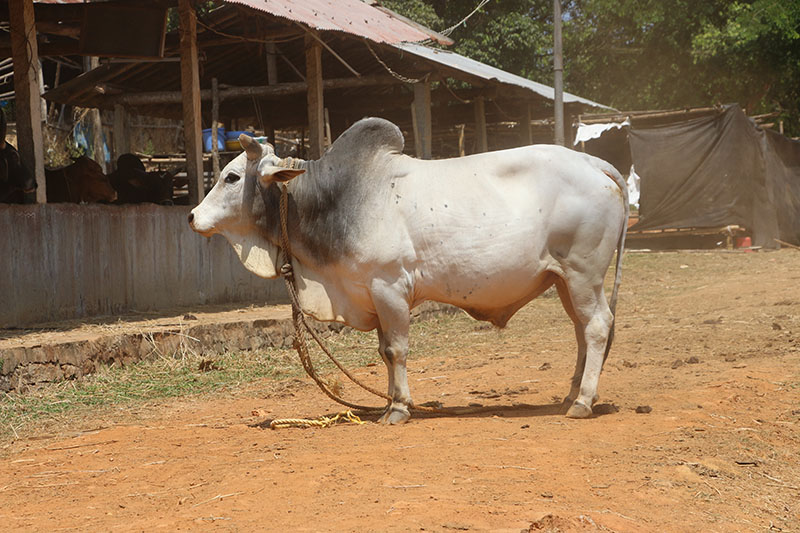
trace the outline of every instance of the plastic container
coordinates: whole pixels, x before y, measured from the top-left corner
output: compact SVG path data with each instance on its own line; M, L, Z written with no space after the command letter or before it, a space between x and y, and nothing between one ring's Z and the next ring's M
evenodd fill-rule
M747 236L748 237L737 237L735 242L736 248L749 248L752 246L752 242L751 237Z
M251 137L255 137L254 133L247 131L230 131L225 133L225 139L228 140L238 140L240 134L244 134L249 136Z
M204 147L205 152L212 152L212 128L202 129L202 135ZM224 128L218 128L217 139L217 146L218 150L225 150L225 142L226 134Z
M225 141L225 150L230 151L238 151L242 150L241 142L237 139L229 139Z

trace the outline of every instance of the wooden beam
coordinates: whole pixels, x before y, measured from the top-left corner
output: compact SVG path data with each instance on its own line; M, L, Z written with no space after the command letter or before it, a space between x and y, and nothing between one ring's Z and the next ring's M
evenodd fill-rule
M38 43L38 57L66 56L79 54L79 45L78 41L68 40L70 41L48 42L44 42ZM6 44L0 41L0 57L6 57L12 55L12 51L13 47Z
M476 133L476 148L477 152L488 152L488 142L486 126L485 104L484 97L480 96L474 100L475 125Z
M432 153L432 131L431 108L431 97L430 82L426 78L425 80L414 84L414 101L413 106L415 131L414 129L415 147L417 157L423 159L431 159Z
M125 153L130 153L131 149L130 144L130 134L129 121L127 111L123 105L115 105L114 110L113 139L114 159L111 166L114 167L119 156Z
M90 126L91 134L91 154L93 159L101 168L105 172L107 171L105 159L102 122L101 117L100 110L96 108L88 109L87 120ZM84 72L90 72L99 66L99 58L92 56L86 56L83 58L84 64Z
M42 127L41 102L39 87L39 62L35 26L33 0L9 1L9 14L14 74L14 86L16 97L16 113L18 148L23 164L33 172L37 183L36 199L38 203L46 203L46 188L44 168L44 157Z
M532 118L531 113L531 105L526 103L524 110L525 111L523 119L520 124L521 132L521 140L522 144L526 146L533 144L533 139L531 127L531 122Z
M219 179L220 173L220 163L218 142L219 112L218 80L215 76L212 80L212 102L211 123L212 133L211 137L212 141L212 170L214 184Z
M197 39L197 19L191 0L179 0L178 6L179 18L181 69L181 86L187 171L190 204L198 204L204 198L204 175L202 153L202 141L201 102L199 82L199 69Z
M272 85L245 87L232 87L220 89L219 97L221 102L228 100L258 98L275 98L295 94L307 93L309 86L306 82L290 82ZM154 92L131 93L107 97L110 102L128 105L173 104L182 102L182 93L175 91L158 91ZM324 80L322 85L324 90L366 87L397 84L402 82L388 75L374 75L357 78L340 78ZM76 93L80 94L76 89L69 91L65 88L67 84L62 84L63 90L57 93L49 92L44 96L49 100L65 103L60 101ZM211 90L201 90L200 98L207 101L211 101Z
M274 86L278 84L277 55L277 48L275 43L266 43L265 48L267 75L267 82L269 86ZM275 128L273 122L268 122L265 126L265 134L267 137L269 142L275 144Z
M324 144L324 110L321 44L308 32L305 37L306 81L308 86L307 93L307 107L309 130L309 141L310 149L308 155L309 159L319 159L322 155Z

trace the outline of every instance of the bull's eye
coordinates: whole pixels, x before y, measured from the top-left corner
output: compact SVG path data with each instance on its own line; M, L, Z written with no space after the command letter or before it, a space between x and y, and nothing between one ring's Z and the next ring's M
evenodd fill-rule
M234 183L240 179L239 175L234 173L230 173L225 176L224 180L225 182L230 184Z

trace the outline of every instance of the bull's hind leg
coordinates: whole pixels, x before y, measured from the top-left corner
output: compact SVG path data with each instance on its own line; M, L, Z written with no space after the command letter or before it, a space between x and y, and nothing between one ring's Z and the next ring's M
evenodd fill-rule
M602 278L595 279L589 274L573 272L557 282L557 287L566 311L574 322L578 346L578 357L568 400L573 401L566 415L572 418L586 418L592 414L592 406L598 399L598 383L603 364L604 353L613 321L613 316L609 308L603 291Z
M586 345L583 326L574 309L566 284L562 278L558 277L556 281L556 286L560 299L565 310L572 321L574 326L578 349L575 369L571 381L570 392L564 400L564 404L571 404L578 396L586 360Z
M410 313L409 306L402 293L384 282L375 282L371 291L374 305L379 319L378 333L380 354L387 367L388 375L388 393L392 400L379 420L381 424L398 424L406 422L410 417L409 409L412 403L407 377L407 368L408 340L410 321Z

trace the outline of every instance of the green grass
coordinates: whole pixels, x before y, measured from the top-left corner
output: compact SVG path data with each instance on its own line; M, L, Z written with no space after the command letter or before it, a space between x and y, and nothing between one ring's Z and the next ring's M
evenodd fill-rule
M52 429L74 426L72 421L99 418L121 409L135 409L150 402L157 402L169 399L233 394L256 385L267 389L277 380L295 377L306 379L294 349L269 349L256 351L234 352L211 356L201 356L190 353L161 354L155 358L124 366L116 365L101 367L98 372L78 379L39 386L22 394L8 393L0 396L0 444ZM413 353L440 356L476 339L457 334L471 331L477 324L463 313L436 315L412 322L411 349ZM371 362L380 363L375 333L345 329L340 333L329 336L325 340L334 355L348 368L356 368ZM346 380L317 348L311 347L319 373L341 381ZM444 333L453 330L457 333L448 337ZM381 380L385 377L380 364Z
M6 394L0 398L0 441L27 434L48 423L73 416L84 416L93 411L170 398L195 396L212 393L227 393L253 381L264 378L278 379L299 374L300 368L292 357L293 351L273 349L264 351L226 354L207 358L192 355L178 358L162 357L125 366L103 367L96 373L80 379L41 386L24 394Z
M203 356L187 353L161 354L156 358L124 366L113 365L103 367L97 372L79 379L39 386L22 394L10 393L0 395L0 443L35 433L53 424L69 426L69 420L84 417L100 416L110 410L135 407L144 403L174 398L188 398L206 395L230 395L262 379L267 385L279 379L305 376L294 349L269 349L260 351L230 352L221 355ZM377 351L377 340L374 332L361 332L347 329L326 339L333 353L347 366L353 368L371 361L380 361ZM318 369L323 375L334 371L334 366L317 350L311 349ZM416 329L429 326L414 325Z

